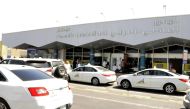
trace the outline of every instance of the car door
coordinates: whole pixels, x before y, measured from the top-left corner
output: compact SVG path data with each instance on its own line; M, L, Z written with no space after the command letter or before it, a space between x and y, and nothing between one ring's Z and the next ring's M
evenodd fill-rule
M69 73L71 80L76 81L81 81L81 76L80 78L81 74L82 72L83 74L84 70L83 71L84 67L77 67L79 68L75 68L71 73Z
M163 89L163 85L169 81L170 79L171 77L172 79L172 75L166 72L159 70L154 70L154 74L152 79L148 80L150 81L150 86L154 89Z
M3 99L5 95L6 97L9 91L10 93L10 90L13 90L9 87L11 86L8 82L6 77L3 75L1 71L0 72L0 89L1 87L0 97L3 97Z
M91 80L93 77L97 77L96 74L97 74L97 70L92 67L87 67L89 66L85 67L84 68L84 72L81 72L80 76L81 78L80 77L81 81L86 82L91 82Z
M134 87L145 88L149 88L150 86L149 79L151 78L150 71L148 70L144 70L139 72L134 76L133 82L134 84L133 85Z

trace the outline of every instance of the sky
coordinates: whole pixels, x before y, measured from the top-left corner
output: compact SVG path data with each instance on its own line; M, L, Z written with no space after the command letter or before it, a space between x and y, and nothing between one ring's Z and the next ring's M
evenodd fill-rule
M129 19L133 19L164 16L179 15L190 14L190 0L0 0L0 41L3 33L7 33L23 31L38 29L55 27L72 25L88 23L120 20Z

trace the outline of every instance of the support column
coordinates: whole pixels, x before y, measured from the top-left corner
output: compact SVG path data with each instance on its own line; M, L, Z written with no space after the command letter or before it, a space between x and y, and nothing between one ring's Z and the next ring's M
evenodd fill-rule
M66 50L67 49L63 48L59 50L59 53L58 58L64 60L66 59Z
M140 70L146 69L145 68L145 50L144 49L140 49Z
M183 50L182 57L183 55L182 68L182 74L184 74L184 65L187 63L185 58L184 55L186 54L185 51L185 46L183 44ZM188 56L188 53L187 54Z
M102 61L101 65L103 66L104 57L103 52L104 49L102 49L102 55L101 53L102 57Z
M94 49L92 47L90 50L90 64L94 65Z
M152 68L156 67L154 65L154 49L153 47L152 54Z
M167 69L170 70L169 57L169 45L167 45Z
M54 54L54 58L57 59L59 58L59 49L55 49L54 52L55 50Z
M137 66L139 72L140 66L140 50L138 48L138 61Z

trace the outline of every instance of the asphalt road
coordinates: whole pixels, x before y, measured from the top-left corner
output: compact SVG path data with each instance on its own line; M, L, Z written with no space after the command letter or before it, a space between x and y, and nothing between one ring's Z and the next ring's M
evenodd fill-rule
M165 94L163 91L152 90L136 89L125 90L120 88L115 85L117 84L111 85L92 86L89 84L73 82L70 85L74 95L74 103L72 107L72 109L184 109L183 102L182 104L183 98L185 94L184 92L180 92L170 95Z

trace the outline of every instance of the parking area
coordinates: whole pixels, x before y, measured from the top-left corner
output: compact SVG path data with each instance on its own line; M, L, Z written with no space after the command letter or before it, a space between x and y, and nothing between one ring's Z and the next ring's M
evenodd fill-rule
M122 109L126 108L131 109L184 109L183 102L183 97L185 94L185 92L178 92L174 94L169 95L164 93L163 91L152 90L144 89L136 89L125 90L118 87L115 82L113 85L107 85L93 86L90 84L75 82L71 82L70 85L72 89L74 96L74 103L72 109Z
M183 100L187 90L186 86L188 87L190 83L188 76L184 75L180 75L169 71L164 69L155 68L145 69L141 71L136 72L132 74L126 73L116 73L112 71L100 66L96 66L89 64L88 65L80 66L74 69L70 72L65 74L68 74L69 87L67 86L70 91L70 87L74 96L72 109L122 109L126 108L133 109L184 109ZM173 89L171 93L166 92L170 89ZM2 66L10 66L12 65L2 64ZM69 103L64 106L69 107L71 103ZM40 71L37 66L36 70ZM62 69L65 71L66 73L66 69ZM52 76L45 74L48 76L52 77ZM59 90L63 88L59 88Z

